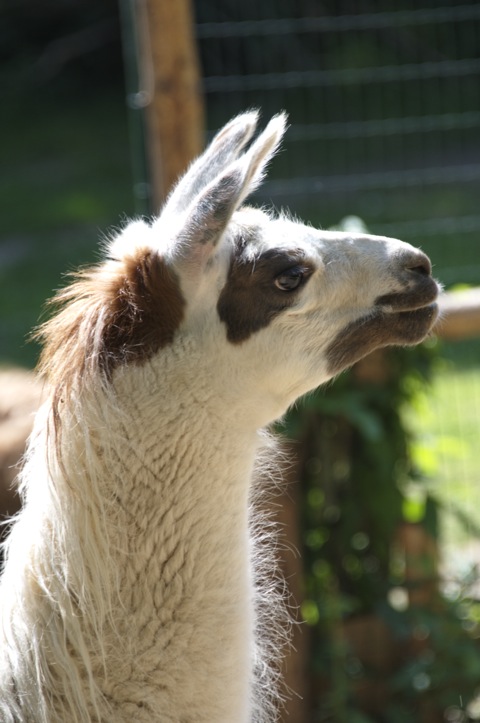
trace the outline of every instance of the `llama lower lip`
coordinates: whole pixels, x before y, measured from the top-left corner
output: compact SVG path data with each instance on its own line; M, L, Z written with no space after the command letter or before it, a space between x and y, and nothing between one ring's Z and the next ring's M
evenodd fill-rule
M391 329L389 330L395 343L401 343L409 345L421 342L428 334L431 330L438 316L439 311L438 304L435 302L414 310L397 312L387 315L391 317Z

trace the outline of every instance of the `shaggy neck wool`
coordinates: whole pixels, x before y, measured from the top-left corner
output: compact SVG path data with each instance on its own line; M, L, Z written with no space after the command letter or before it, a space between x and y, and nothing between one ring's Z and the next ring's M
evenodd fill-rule
M75 405L64 399L60 445L44 421L34 438L25 475L35 468L38 486L27 493L27 513L16 527L10 545L12 564L29 565L32 577L16 590L6 574L4 589L10 589L9 623L16 628L18 646L28 652L23 660L8 661L27 676L33 668L48 684L49 708L41 718L43 690L31 696L27 713L19 708L17 720L74 721L100 720L123 721L220 721L273 720L273 667L265 666L264 635L254 635L267 596L269 611L282 607L272 577L273 559L266 560L268 545L257 546L248 519L253 491L244 481L250 478L261 441L254 429L234 424L234 413L227 424L219 401L197 375L196 385L176 384L161 379L153 363L115 374L112 391L86 390ZM179 379L193 372L172 358ZM278 652L281 647L270 626L268 645ZM24 560L14 548L14 538L22 536ZM261 575L266 576L256 601L253 590ZM37 520L39 504L42 508L41 518L32 528L34 507ZM42 542L29 550L28 535ZM31 640L42 639L42 646L31 650ZM188 422L181 421L184 408L191 410ZM48 460L43 458L45 436L48 440ZM252 654L255 659L264 663L252 669ZM27 622L22 635L17 621Z

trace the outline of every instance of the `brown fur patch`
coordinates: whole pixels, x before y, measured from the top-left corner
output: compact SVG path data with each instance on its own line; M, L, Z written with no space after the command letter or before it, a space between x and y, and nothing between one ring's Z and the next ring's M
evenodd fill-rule
M178 279L174 273L157 254L150 252L137 259L133 258L125 260L125 275L116 288L111 308L112 322L105 328L105 348L108 355L106 362L109 367L130 361L138 363L150 357L160 349L172 343L175 333L184 317L185 301L182 295Z
M239 344L249 338L252 334L269 325L274 318L295 302L296 291L286 292L277 288L274 283L277 276L291 267L302 266L307 279L314 270L311 264L305 260L301 251L288 251L281 249L271 249L253 259L246 258L243 253L246 244L239 246L230 267L226 283L221 292L217 305L217 309L220 319L226 324L228 341Z
M361 319L350 324L339 333L327 349L327 361L329 374L335 375L376 349L391 345L413 345L423 340L432 327L438 314L438 309L435 303L430 305L413 311L405 311L397 313L388 313L378 310L372 316Z
M74 283L59 292L52 303L63 307L58 314L44 324L35 335L45 344L40 361L40 370L55 388L58 396L70 390L74 383L98 375L108 380L116 366L127 363L142 363L163 347L171 343L184 315L185 304L177 278L158 255L149 250L140 250L133 256L79 272Z

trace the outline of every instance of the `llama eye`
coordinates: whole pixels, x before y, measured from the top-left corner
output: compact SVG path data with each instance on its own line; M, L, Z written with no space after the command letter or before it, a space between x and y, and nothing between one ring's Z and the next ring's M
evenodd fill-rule
M298 289L304 278L304 272L302 268L294 267L282 273L275 278L275 284L281 291L292 291Z

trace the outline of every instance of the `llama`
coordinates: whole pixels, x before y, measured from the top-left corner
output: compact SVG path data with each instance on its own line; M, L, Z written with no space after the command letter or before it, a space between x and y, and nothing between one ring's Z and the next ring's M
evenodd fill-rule
M33 417L40 404L42 393L42 386L31 371L19 368L0 369L0 543L5 535L8 526L1 524L20 509L20 500L15 482L17 476L19 463L25 451L26 441L30 434L33 424ZM0 567L1 565L1 547L0 549Z
M132 222L107 244L105 262L83 272L56 297L61 309L39 330L45 346L39 367L48 381L49 397L37 415L22 478L24 504L6 544L7 559L0 590L0 708L3 722L243 723L277 720L275 653L282 647L275 635L275 618L282 620L281 587L270 577L274 540L255 516L256 485L251 481L256 458L266 444L263 430L295 401L377 347L414 344L426 337L437 315L437 287L428 257L408 244L383 237L318 230L279 214L246 206L243 200L257 188L285 130L285 115L276 115L252 142L259 114L252 111L231 120L176 185L157 220Z

